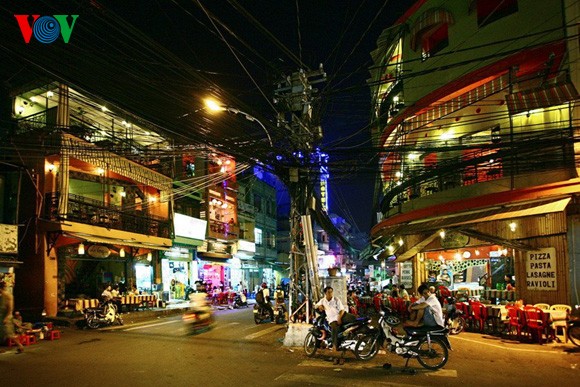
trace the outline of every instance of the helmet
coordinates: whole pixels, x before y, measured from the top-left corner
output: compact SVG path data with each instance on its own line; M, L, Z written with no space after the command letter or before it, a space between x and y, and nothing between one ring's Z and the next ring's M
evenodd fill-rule
M267 284L265 283L266 282L262 283L261 287L263 288L267 288Z

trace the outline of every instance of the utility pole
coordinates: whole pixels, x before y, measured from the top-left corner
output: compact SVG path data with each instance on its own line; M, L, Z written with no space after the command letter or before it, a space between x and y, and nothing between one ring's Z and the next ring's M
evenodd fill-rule
M298 311L306 312L306 316L310 316L309 301L317 302L321 294L318 274L317 249L312 230L312 224L308 210L315 205L313 192L319 169L311 164L316 161L312 156L316 146L322 138L321 126L313 118L313 106L318 90L311 85L326 81L326 75L321 64L317 70L307 71L301 70L285 77L278 82L274 100L278 107L278 126L285 128L288 132L288 139L293 157L293 163L289 167L286 178L291 201L290 214L290 271L291 287L289 293L289 316ZM296 301L296 310L292 310Z

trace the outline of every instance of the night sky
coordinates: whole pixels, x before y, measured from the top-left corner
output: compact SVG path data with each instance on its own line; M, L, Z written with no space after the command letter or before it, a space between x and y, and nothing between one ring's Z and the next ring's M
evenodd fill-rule
M211 95L260 119L269 129L275 141L282 141L287 133L276 127L272 96L276 80L301 68L316 69L322 63L327 74L327 82L317 85L321 103L315 107L323 128L322 150L330 154L330 209L355 225L354 231L368 232L371 226L373 185L377 168L377 160L370 143L370 98L366 80L369 76L370 54L381 31L392 24L410 1L304 1L275 0L261 1L132 0L36 1L3 1L0 5L1 57L0 74L4 87L13 87L27 77L60 78L166 128L169 134L182 143L198 141L202 132L210 142L223 144L222 137L245 137L255 140L264 135L255 125L238 117L209 117L201 111L203 98ZM25 44L13 14L79 14L68 45L60 39L51 44L42 44L32 39L30 44ZM247 156L249 149L238 149L232 141L224 148L237 157ZM254 146L252 150L261 160L269 150ZM223 126L240 128L241 120L243 133L229 133ZM185 113L188 120L180 119Z

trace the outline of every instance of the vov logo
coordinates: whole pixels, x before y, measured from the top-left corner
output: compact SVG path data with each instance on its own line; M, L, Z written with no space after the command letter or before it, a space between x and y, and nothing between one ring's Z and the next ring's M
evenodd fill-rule
M64 43L68 43L77 18L79 15L55 15L51 16L29 15L14 15L17 21L26 44L29 44L32 36L32 34L39 43L48 44L55 42L59 36L62 36ZM73 19L69 25L68 20L69 16ZM32 23L30 23L30 17L32 17Z

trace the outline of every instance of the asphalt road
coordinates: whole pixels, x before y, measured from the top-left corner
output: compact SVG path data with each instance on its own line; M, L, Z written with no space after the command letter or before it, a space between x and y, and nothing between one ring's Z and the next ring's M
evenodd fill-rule
M580 352L570 345L556 344L542 345L526 343L473 333L464 333L450 338L454 349L445 368L436 372L424 370L414 359L409 364L418 371L415 375L401 373L405 359L392 354L381 354L369 362L355 361L353 354L347 354L346 365L334 367L323 354L311 359L304 355L302 348L289 348L281 345L286 330L283 325L270 324L254 325L251 309L220 311L216 313L216 326L210 331L192 337L178 315L101 330L64 329L61 340L41 342L26 348L25 354L16 354L14 349L0 355L0 386L94 386L113 385L136 386L294 386L301 385L346 386L543 386L563 383L575 385L580 378ZM393 366L389 371L382 368L383 362L390 362Z

